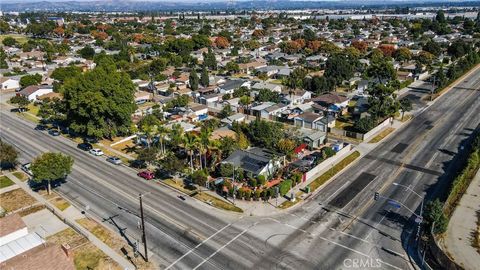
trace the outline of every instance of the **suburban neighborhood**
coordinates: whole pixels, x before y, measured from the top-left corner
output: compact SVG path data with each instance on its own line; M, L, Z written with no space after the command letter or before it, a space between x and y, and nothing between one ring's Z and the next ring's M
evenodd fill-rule
M475 188L480 180L480 82L480 8L477 4L388 6L311 8L316 3L303 3L306 8L249 9L231 6L203 10L182 5L169 9L156 2L126 4L121 12L104 3L102 13L79 2L64 7L64 2L52 3L52 10L39 3L12 3L2 6L0 21L0 141L1 145L0 220L0 267L15 269L321 269L368 268L421 269L476 269L479 262L479 203ZM467 228L458 228L463 216L468 216ZM250 241L251 254L243 251Z

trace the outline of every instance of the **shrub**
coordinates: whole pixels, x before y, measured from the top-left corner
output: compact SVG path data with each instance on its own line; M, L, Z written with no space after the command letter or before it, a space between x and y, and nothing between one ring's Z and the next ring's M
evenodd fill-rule
M207 182L208 176L205 170L196 170L198 171L194 171L191 175L191 178L194 183L200 186L205 186L206 182Z
M288 193L292 186L292 180L284 180L284 181L280 183L279 191L281 196L283 196Z
M326 147L322 148L322 155L326 156L325 157L325 159L331 157L335 155L337 153L330 147Z
M433 233L435 234L439 234L443 233L447 230L448 220L446 216L443 211L443 204L437 199L434 201L429 201L426 205L424 216L426 222L427 228L427 230L431 230L433 223L436 223L434 224Z
M257 186L257 179L253 178L251 178L250 181L250 186L255 187Z
M264 175L259 175L257 178L259 183L261 186L265 185L266 181L266 179Z

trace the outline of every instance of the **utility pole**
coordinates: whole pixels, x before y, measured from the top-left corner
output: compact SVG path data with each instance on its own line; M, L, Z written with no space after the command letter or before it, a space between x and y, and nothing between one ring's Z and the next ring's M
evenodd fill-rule
M148 258L147 243L145 231L144 213L143 208L142 197L149 193L141 194L140 192L139 197L140 206L141 218L142 236L142 240L144 244L144 251L145 261L148 262Z

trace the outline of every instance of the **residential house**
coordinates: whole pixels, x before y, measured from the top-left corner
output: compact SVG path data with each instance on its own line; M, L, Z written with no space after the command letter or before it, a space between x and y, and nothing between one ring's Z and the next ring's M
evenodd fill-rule
M24 269L47 270L75 270L72 250L68 244L59 245L48 243L39 235L35 232L29 233L26 225L23 221L19 214L12 214L0 219L0 269Z
M344 110L348 104L349 98L343 96L336 93L327 93L316 97L311 100L315 103L313 106L315 112L322 112L326 114L329 113L336 115L338 114L342 115Z
M17 95L25 96L26 97L31 101L37 101L37 97L40 96L53 92L53 87L51 86L40 86L32 85L22 89L21 91L17 92Z
M250 82L246 80L238 79L234 79L236 80L226 80L226 82L218 86L217 89L218 92L224 94L233 94L233 92L237 89L241 87L245 87L250 88Z
M232 153L229 157L222 161L223 164L232 164L234 167L243 169L244 172L251 173L255 177L262 175L269 177L273 176L274 172L282 166L285 162L285 156L263 148L253 147L244 150L237 150Z
M279 94L282 90L282 86L278 84L276 84L265 82L257 82L251 86L252 90L256 90L267 89L273 92L278 92Z
M304 113L299 115L294 118L294 124L296 127L313 129L322 131L326 131L327 124L326 117L320 114L315 113L311 112L306 112Z
M231 127L233 123L237 122L237 123L245 121L245 120L247 116L245 114L239 113L237 113L220 120L222 121L221 122L226 124L230 127Z
M0 80L0 86L1 90L12 90L17 89L20 87L19 82L19 80L14 79L6 77L1 77Z

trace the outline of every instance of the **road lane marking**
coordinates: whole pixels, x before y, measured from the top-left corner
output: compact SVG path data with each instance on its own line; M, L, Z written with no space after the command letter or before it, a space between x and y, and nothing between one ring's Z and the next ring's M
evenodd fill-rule
M185 257L187 256L199 247L209 240L222 231L231 225L233 224L229 223L222 228L220 229L209 237L204 240L200 243L191 249L186 253L180 257L168 266L165 270L168 270Z
M198 269L198 268L222 250L227 246L240 237L244 234L250 229L258 224L258 222L255 222L254 224L245 229L240 233L238 234L232 239L228 242L222 246L209 256L206 258L199 264L194 268L192 269L194 270Z

